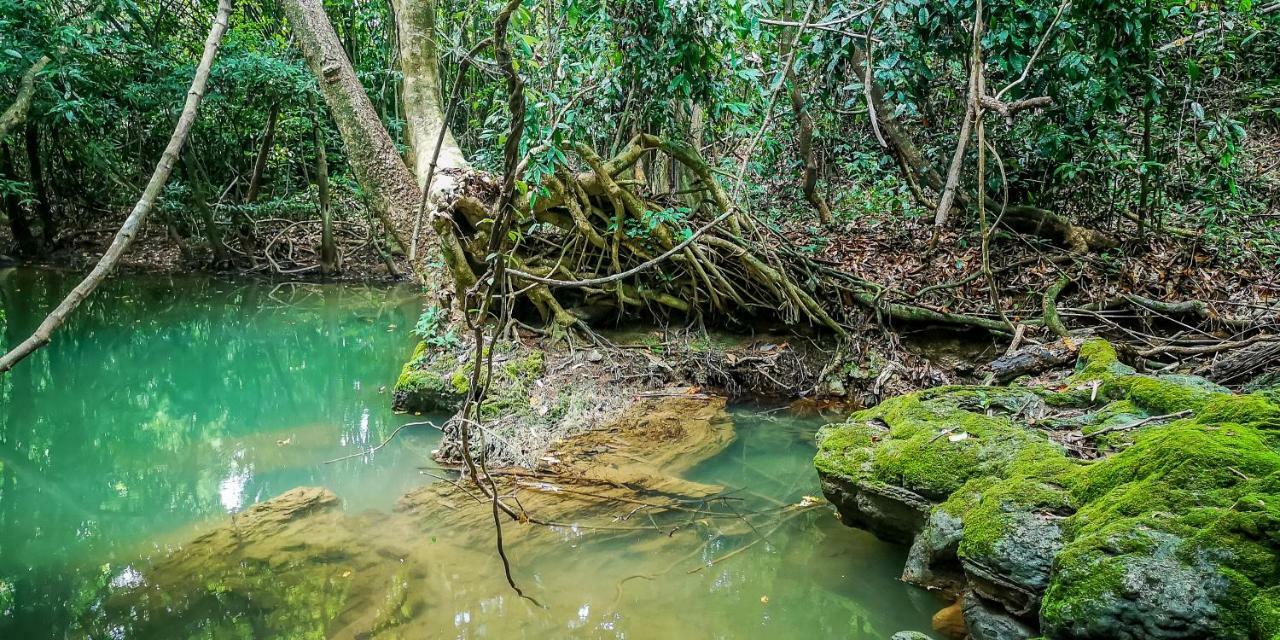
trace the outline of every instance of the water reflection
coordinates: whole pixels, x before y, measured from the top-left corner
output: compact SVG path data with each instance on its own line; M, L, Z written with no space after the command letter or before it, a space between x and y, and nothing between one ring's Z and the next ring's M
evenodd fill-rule
M205 277L131 277L111 279L89 299L47 346L0 379L0 610L7 610L0 627L61 628L67 606L97 586L121 579L120 567L162 539L181 539L193 527L299 485L322 484L337 489L355 507L388 507L401 491L421 481L415 467L424 463L432 445L430 433L417 433L375 455L326 466L321 462L361 450L369 440L380 440L407 419L390 414L388 398L378 390L392 381L413 341L405 330L417 315L418 301L410 288L226 283ZM24 338L77 280L79 275L26 269L0 269L1 347Z
M422 477L416 473L435 443L431 432L404 432L391 447L328 466L321 462L367 449L409 418L391 416L385 392L411 342L401 327L411 326L418 304L410 291L354 287L234 285L206 279L129 278L110 282L49 346L0 382L0 637L87 635L110 637L339 637L383 619L387 633L407 637L616 638L824 637L884 638L901 629L925 630L936 601L896 580L905 551L844 527L825 509L806 511L761 531L765 540L738 554L755 536L717 531L715 523L684 527L678 535L600 536L584 527L562 527L512 549L521 581L549 606L539 610L510 593L493 555L492 530L413 530L408 520L381 512ZM252 562L225 553L226 568L207 557L156 579L154 569L167 552L213 523L224 524L254 503L300 485L329 487L344 499L353 526L300 532L325 552L311 557L284 539ZM689 480L744 488L744 511L795 503L818 490L810 462L817 422L746 410L735 416L739 437L728 450L689 472ZM59 273L0 270L0 301L9 315L6 341L24 335L73 282ZM158 593L151 602L131 596Z

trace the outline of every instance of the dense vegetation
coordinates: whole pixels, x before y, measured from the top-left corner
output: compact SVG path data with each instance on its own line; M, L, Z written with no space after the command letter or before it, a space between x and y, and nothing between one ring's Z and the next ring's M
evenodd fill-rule
M878 3L628 2L527 3L513 16L511 42L527 96L523 150L551 143L533 162L524 180L536 185L574 142L586 142L607 158L638 131L697 142L713 165L733 177L747 155L743 192L777 223L809 222L828 206L835 222L931 216L965 117L975 11L973 1L886 0ZM1008 103L1045 96L1053 102L1008 119L989 111L984 119L986 208L1026 204L1068 215L1077 224L1114 230L1125 240L1165 226L1203 230L1228 254L1249 252L1272 265L1277 253L1274 170L1267 165L1280 115L1280 44L1275 3L1087 0L1062 3L998 0L984 2L980 47L986 93ZM211 4L5 0L0 6L0 94L11 100L36 62L51 59L36 72L27 121L5 129L0 184L14 252L33 257L73 246L85 231L111 227L133 199L165 142L209 19ZM316 144L325 146L338 217L363 229L362 194L329 119L315 104L316 90L277 2L239 2L195 130L157 217L174 240L197 257L268 267L263 258L274 254L282 271L311 266L310 245L287 251L269 246L288 222L317 219ZM392 138L405 145L395 24L388 2L332 2L325 7L350 59ZM459 144L478 167L501 173L501 144L508 128L504 82L484 51L462 80L450 124ZM445 93L467 51L491 33L496 6L441 1L437 21ZM664 157L654 157L638 172L653 192L681 191L681 178ZM962 203L977 194L977 144L969 143L958 176ZM892 128L872 127L865 93L869 86ZM948 224L977 229L976 207L968 206ZM672 206L652 213L657 220L679 220L686 207ZM814 206L800 196L812 184ZM919 154L903 158L904 142Z

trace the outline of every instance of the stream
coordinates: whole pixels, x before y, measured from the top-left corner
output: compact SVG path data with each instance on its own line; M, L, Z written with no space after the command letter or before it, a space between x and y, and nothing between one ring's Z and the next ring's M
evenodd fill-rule
M410 333L420 307L412 287L231 282L207 277L130 276L110 279L47 346L0 381L0 637L83 637L102 627L119 637L260 637L268 612L252 606L193 612L171 628L133 632L135 620L112 619L104 599L146 580L147 566L202 532L225 524L248 507L299 486L325 486L340 497L347 512L388 511L405 491L433 481L429 454L439 436L431 429L407 429L381 451L328 464L324 462L366 450L415 417L392 414L388 390L414 341ZM467 554L447 576L426 577L451 595L419 612L433 637L566 637L653 638L831 637L881 639L901 630L928 631L938 599L897 579L907 550L843 526L824 507L781 521L748 548L720 562L752 539L709 536L697 547L685 535L662 539L650 531L598 541L569 527L544 543L554 547L525 562L514 556L514 573L547 607L531 607L512 594L491 554ZM743 510L792 503L821 492L811 462L820 419L746 405L732 408L737 437L729 448L687 473L688 480L745 488ZM74 274L26 269L0 270L6 344L25 336L76 280ZM291 637L324 637L327 612L318 611L283 634Z

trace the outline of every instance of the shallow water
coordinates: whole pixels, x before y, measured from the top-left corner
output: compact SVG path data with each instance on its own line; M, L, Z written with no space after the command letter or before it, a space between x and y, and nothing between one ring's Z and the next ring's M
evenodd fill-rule
M421 472L436 438L428 429L408 430L378 453L328 465L324 461L368 449L411 418L391 414L388 390L413 339L408 335L419 306L410 288L233 283L198 277L129 277L108 281L49 345L0 381L0 637L81 636L79 621L101 615L103 598L131 586L149 561L252 504L297 486L325 486L337 492L348 511L387 510L407 489L432 480ZM652 532L600 540L570 529L546 538L547 552L514 558L517 578L549 607L537 610L510 594L490 553L433 580L433 591L448 593L423 611L431 637L814 637L883 638L902 629L928 630L929 616L939 605L931 596L896 581L906 551L840 525L827 509L817 509L780 522L767 521L751 535L718 535L713 528L656 541ZM691 471L689 479L751 489L737 504L745 511L798 501L819 491L810 463L817 420L741 407L734 412L738 438L728 450ZM46 271L0 270L0 300L7 315L5 343L24 335L74 282L70 276ZM219 628L218 620L201 618L151 636L182 637ZM200 616L266 616L251 607L245 611L203 612ZM283 634L310 638L325 622L318 623Z

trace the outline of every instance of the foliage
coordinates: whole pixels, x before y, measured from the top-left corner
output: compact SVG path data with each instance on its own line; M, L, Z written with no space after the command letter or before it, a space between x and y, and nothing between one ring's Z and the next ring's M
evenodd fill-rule
M945 170L964 109L975 0L843 0L816 5L804 32L777 22L798 22L810 5L789 0L527 0L512 18L512 46L529 98L522 149L531 152L522 188L538 185L559 166L577 164L571 145L582 141L607 157L638 131L694 140L720 172L732 175L746 162L746 200L781 224L814 215L799 193L800 158L787 94L793 83L807 102L821 178L839 220L919 218L926 212L872 132L858 55L868 53L887 108L934 169ZM1248 0L1077 0L1065 6L1042 0L985 0L982 48L989 94L1009 86L1004 101L1048 95L1053 105L1010 120L988 116L987 133L1008 180L988 170L986 188L994 199L1050 208L1086 224L1134 233L1133 219L1203 230L1225 258L1261 255L1280 260L1280 231L1267 211L1279 177L1254 168L1280 126L1280 13ZM0 176L8 213L32 218L39 202L50 201L59 230L93 225L100 211L123 211L163 146L201 44L213 2L171 10L159 3L0 0L0 95L11 95L21 74L42 54L55 60L38 78L32 115L47 185L38 189L24 153L13 153L13 167ZM184 164L176 170L165 223L198 246L208 239L191 202L205 192L230 243L242 242L258 220L315 218L313 114L308 105L317 92L277 4L251 0L239 2ZM404 146L393 14L388 3L328 1L325 7L360 79L396 143ZM498 170L507 124L504 83L493 71L489 51L482 50L462 81L451 127L470 159L481 169ZM441 0L437 5L444 92L453 86L463 54L492 33L493 2ZM639 162L650 192L676 194L684 184L680 172L658 155ZM252 204L244 196L271 111L280 112L259 198ZM359 202L344 149L332 143L326 150L338 199ZM795 40L794 83L784 81L783 50ZM323 140L338 140L331 123L320 113ZM686 197L654 215L676 217ZM335 210L338 216L363 216L355 204ZM963 172L962 187L976 189L973 171ZM759 142L750 158L740 155L758 134ZM19 151L20 135L4 142Z
M453 328L448 327L448 312L435 304L426 308L419 317L411 333L422 339L426 344L440 349L451 350L459 344L459 339Z

